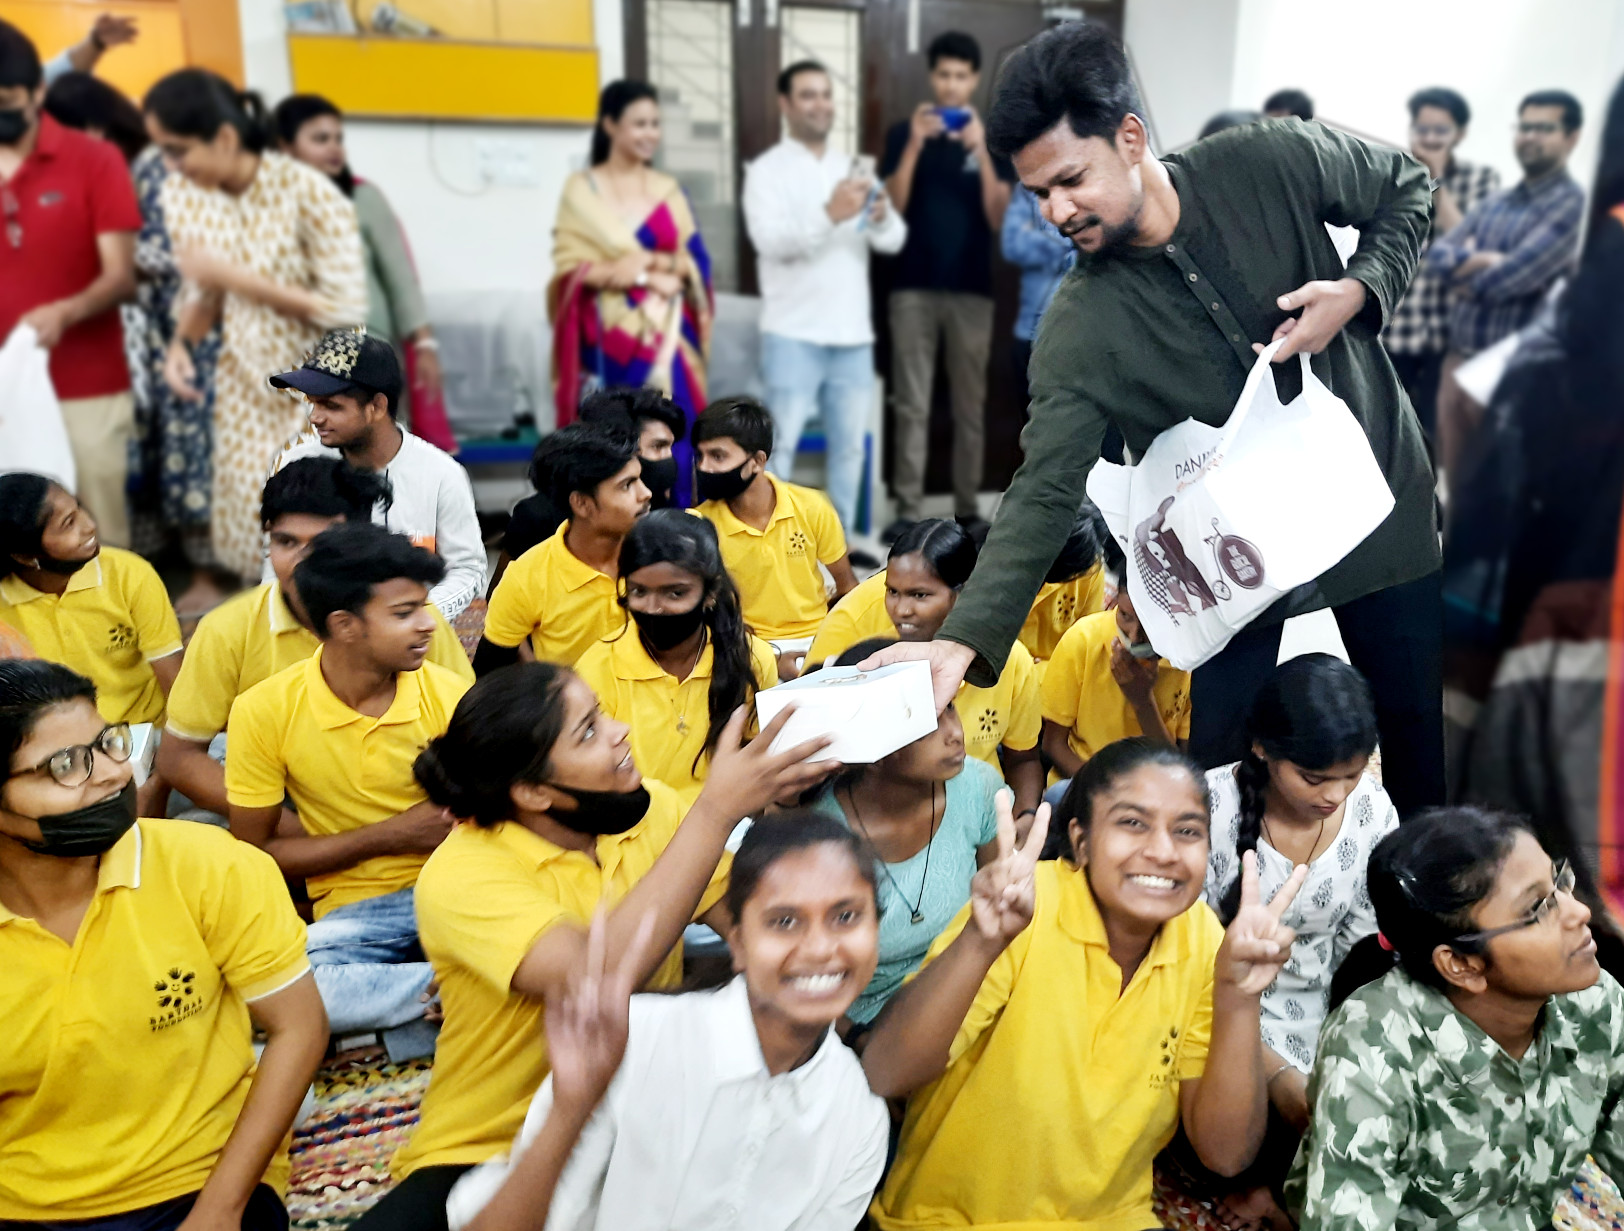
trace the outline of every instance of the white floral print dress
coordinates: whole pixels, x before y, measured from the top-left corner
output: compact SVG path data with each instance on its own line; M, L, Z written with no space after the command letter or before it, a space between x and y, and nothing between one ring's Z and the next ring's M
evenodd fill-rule
M1261 1031L1264 1043L1305 1074L1312 1068L1321 1025L1325 1019L1332 976L1353 944L1378 930L1366 883L1369 857L1376 844L1399 824L1396 809L1382 787L1366 773L1348 797L1337 837L1311 864L1308 878L1282 920L1297 932L1290 959L1261 998ZM1216 911L1241 865L1236 850L1241 807L1234 765L1208 770L1207 780L1212 799L1210 855L1204 890L1204 898ZM1261 897L1267 902L1284 884L1295 866L1260 836L1257 846Z
M322 304L319 319L311 324L283 315L266 305L229 293L224 300L221 349L215 381L211 544L218 563L251 579L259 575L262 551L259 509L263 482L279 449L303 426L305 403L266 384L268 376L297 366L327 329L361 325L368 311L360 230L353 205L324 174L280 154L266 152L250 187L239 196L201 188L177 173L169 175L162 188L162 206L174 248L203 248L279 283L314 292Z

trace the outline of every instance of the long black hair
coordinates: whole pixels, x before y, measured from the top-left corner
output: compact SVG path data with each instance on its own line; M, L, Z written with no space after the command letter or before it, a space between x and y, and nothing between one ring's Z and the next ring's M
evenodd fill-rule
M1238 870L1244 852L1257 850L1270 778L1268 763L1257 751L1258 745L1269 758L1288 761L1312 773L1373 752L1378 738L1373 698L1368 683L1356 669L1331 654L1317 653L1296 657L1278 666L1254 698L1247 720L1248 748L1235 770L1241 800L1236 849L1237 873L1221 901L1218 914L1227 924L1239 907L1241 881Z
M1187 772L1195 785L1204 810L1210 811L1210 795L1204 774L1188 756L1174 747L1143 736L1120 739L1107 745L1089 759L1072 779L1053 815L1042 855L1043 859L1065 859L1076 862L1076 854L1071 845L1069 833L1071 821L1077 821L1085 833L1091 828L1094 798L1121 779L1147 765L1177 768Z
M752 823L734 857L724 901L730 915L737 922L766 872L779 860L798 851L825 844L839 847L850 855L861 877L875 895L874 908L878 917L876 856L868 846L843 823L824 813L811 809L796 808L783 811Z
M44 710L77 698L95 702L96 690L92 681L61 664L39 659L0 660L0 751L8 770L17 749L27 740Z
M895 540L890 549L888 559L895 559L914 554L920 555L938 579L957 592L967 581L976 564L980 548L968 531L954 519L934 518L914 522Z
M16 556L39 556L43 551L42 541L48 509L49 492L56 482L42 475L25 472L13 472L0 475L0 577L9 576L20 569Z
M1063 583L1084 575L1100 561L1103 539L1110 536L1102 516L1091 502L1085 501L1075 519L1071 530L1045 576L1045 583Z
M678 509L653 510L640 518L622 542L618 563L622 583L636 571L654 564L666 563L700 578L704 590L699 601L705 610L704 628L713 648L713 665L708 700L708 729L700 757L713 753L726 723L736 708L750 704L757 690L751 654L751 633L743 619L739 592L723 562L714 524ZM629 612L623 583L618 602Z
M599 166L606 162L610 156L611 141L604 127L604 119L619 121L629 105L645 99L659 103L659 94L653 85L638 80L622 79L611 82L602 90L591 143L590 166Z
M286 152L292 154L292 147L304 125L314 119L330 116L342 122L343 112L326 97L316 94L294 94L284 99L275 107L272 118L279 142ZM354 197L355 177L347 164L331 179L347 197Z
M151 87L143 102L142 112L155 117L163 127L176 135L211 141L223 126L230 126L237 132L243 148L250 153L260 154L271 144L271 131L263 101L257 93L238 90L222 76L205 69L187 68L168 74Z
M460 698L445 732L429 742L414 762L413 775L435 804L487 828L513 817L511 788L518 783L543 783L550 771L550 755L566 721L562 687L573 674L565 667L543 661L508 665L483 676Z
M43 105L46 112L62 125L81 131L92 129L100 130L108 141L118 148L127 163L132 163L150 142L140 111L130 99L117 89L89 73L73 71L58 77L48 88Z
M1432 961L1434 952L1441 944L1463 954L1482 953L1482 943L1459 939L1475 930L1470 911L1491 893L1519 833L1534 834L1529 822L1515 815L1472 806L1456 806L1426 810L1383 838L1371 854L1367 875L1369 892L1380 932L1357 943L1345 958L1333 980L1329 1005L1333 1009L1360 987L1387 972L1397 963L1418 982L1443 991L1449 986Z

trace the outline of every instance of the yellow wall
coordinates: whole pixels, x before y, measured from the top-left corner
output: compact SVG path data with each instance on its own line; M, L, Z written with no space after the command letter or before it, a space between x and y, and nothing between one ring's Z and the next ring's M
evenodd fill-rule
M473 5L466 0L388 0L400 13L428 24L441 36L461 40L591 47L593 41L592 0L491 0ZM363 26L370 23L372 12L382 0L358 0L355 9Z
M235 4L228 0L0 0L0 18L17 26L34 41L43 61L83 38L101 11L136 17L141 36L134 44L111 49L97 65L96 73L138 102L149 86L166 74L182 67L197 66L213 69L241 86L243 79L241 41Z

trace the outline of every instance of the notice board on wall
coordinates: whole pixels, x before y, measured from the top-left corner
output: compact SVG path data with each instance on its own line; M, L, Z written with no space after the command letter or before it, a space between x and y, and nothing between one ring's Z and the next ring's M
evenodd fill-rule
M595 116L598 87L598 56L592 22L592 0L284 0L294 90L325 95L349 115L375 118L526 122L591 123Z

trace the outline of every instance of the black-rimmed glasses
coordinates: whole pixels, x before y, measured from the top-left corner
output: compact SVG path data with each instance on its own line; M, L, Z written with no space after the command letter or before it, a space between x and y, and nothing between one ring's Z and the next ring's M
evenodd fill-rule
M1553 891L1541 899L1523 919L1511 924L1460 935L1455 938L1459 942L1482 943L1497 936L1540 924L1553 915L1558 905L1558 894L1572 895L1576 884L1576 875L1571 865L1565 860L1553 866Z
M92 743L72 746L59 750L32 767L9 774L8 779L34 773L46 773L60 785L67 787L79 786L88 781L93 770L95 752L101 752L117 763L127 763L133 751L133 740L129 723L108 724Z

